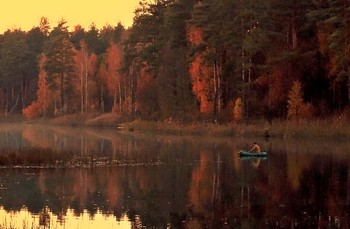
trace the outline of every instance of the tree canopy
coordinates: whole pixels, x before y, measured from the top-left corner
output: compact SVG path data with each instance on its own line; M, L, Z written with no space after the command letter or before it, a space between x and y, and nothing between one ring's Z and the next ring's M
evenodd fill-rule
M301 101L295 101L295 96L302 95L305 118L320 117L347 109L350 101L349 22L349 0L298 1L268 0L247 1L229 0L157 0L150 3L142 0L135 12L133 25L126 30L120 23L99 29L93 25L87 29L77 26L70 32L65 25L65 21L60 21L52 30L46 18L40 20L40 25L27 32L19 30L9 30L0 35L0 111L6 113L19 112L44 97L39 97L46 85L52 98L48 102L46 114L56 115L60 113L89 112L113 112L123 115L139 116L148 119L210 120L216 122L249 122L253 119L291 118L296 112ZM31 117L35 117L35 107L38 111L36 116L43 116L43 104L31 107Z

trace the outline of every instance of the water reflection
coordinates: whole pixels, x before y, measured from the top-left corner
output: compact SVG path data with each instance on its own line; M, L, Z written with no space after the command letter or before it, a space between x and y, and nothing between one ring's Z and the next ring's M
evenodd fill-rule
M350 144L346 142L308 141L280 141L274 140L259 144L271 155L266 159L239 158L238 151L249 146L251 139L223 139L184 137L130 135L119 134L112 130L103 130L38 126L28 125L23 129L16 126L4 126L0 131L0 149L27 147L55 148L57 152L70 151L110 160L117 160L125 162L116 167L104 167L53 169L0 169L0 221L5 218L8 225L0 224L1 227L23 228L21 223L27 222L28 227L36 227L44 223L49 223L51 229L70 224L69 228L85 228L74 225L75 222L94 224L103 220L110 226L132 228L150 227L155 228L287 228L309 228L322 227L349 228L350 176Z
M98 211L93 215L89 214L86 210L82 213L77 215L72 208L67 210L64 216L60 215L56 215L51 212L50 209L46 208L38 214L31 213L27 208L23 208L19 211L7 211L0 207L0 217L1 221L0 226L2 228L35 228L39 227L46 228L57 228L55 229L66 228L82 229L91 228L102 228L106 229L111 228L118 228L123 229L132 228L132 225L126 214L122 215L122 218L119 219L112 215L104 214L100 211Z

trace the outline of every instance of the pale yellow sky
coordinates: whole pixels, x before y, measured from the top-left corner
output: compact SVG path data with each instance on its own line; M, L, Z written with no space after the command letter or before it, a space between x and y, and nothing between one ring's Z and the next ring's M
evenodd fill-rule
M138 4L139 0L8 0L1 0L0 13L0 33L2 33L8 29L20 29L27 31L34 27L39 25L41 16L48 18L51 28L56 26L58 21L65 18L71 30L76 25L80 24L83 28L88 29L93 22L97 28L102 28L104 25L109 24L113 26L120 22L127 28L132 25L133 13Z

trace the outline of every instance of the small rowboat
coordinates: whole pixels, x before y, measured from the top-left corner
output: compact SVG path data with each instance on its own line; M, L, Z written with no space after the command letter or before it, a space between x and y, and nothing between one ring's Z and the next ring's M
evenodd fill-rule
M242 157L267 157L268 155L268 153L266 152L262 152L256 153L248 151L240 150L239 154L241 158Z

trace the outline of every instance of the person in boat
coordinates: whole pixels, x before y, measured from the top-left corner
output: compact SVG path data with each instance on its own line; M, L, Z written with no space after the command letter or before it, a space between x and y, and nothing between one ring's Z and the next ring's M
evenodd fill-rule
M251 147L250 152L256 153L260 153L261 152L260 147L256 142L254 142L252 148Z

